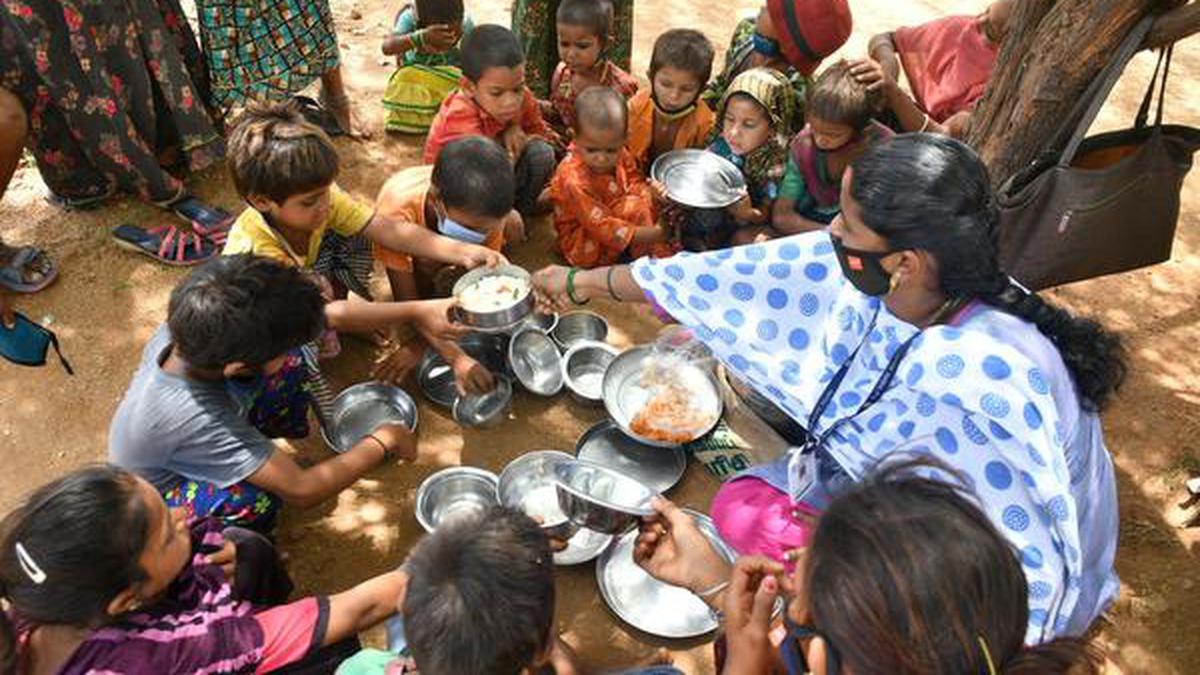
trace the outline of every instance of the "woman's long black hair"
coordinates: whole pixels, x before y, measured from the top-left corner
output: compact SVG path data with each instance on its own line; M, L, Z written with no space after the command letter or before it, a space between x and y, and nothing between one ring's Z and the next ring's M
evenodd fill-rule
M1126 371L1122 341L1092 319L1076 317L1015 284L1001 268L997 256L999 214L986 168L974 151L961 142L945 136L929 134L903 134L869 148L854 164L850 193L860 207L866 226L886 239L892 250L917 249L929 252L937 261L942 291L954 298L977 298L1015 316L1033 323L1057 348L1073 379L1085 409L1101 411L1123 381Z

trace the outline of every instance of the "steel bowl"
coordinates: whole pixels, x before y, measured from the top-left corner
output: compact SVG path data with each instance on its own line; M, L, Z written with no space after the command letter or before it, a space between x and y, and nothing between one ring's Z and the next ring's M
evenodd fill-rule
M554 554L555 565L566 566L581 564L593 560L610 546L615 537L611 535L605 534L581 527L569 541L566 549Z
M667 584L652 577L634 561L633 552L638 532L630 532L621 537L598 558L596 564L596 578L601 595L605 602L620 619L639 630L652 635L672 639L695 638L710 633L718 628L719 621L703 600L684 588ZM732 564L737 559L734 551L722 541L711 518L689 509L682 509L694 519L701 532L712 544L716 552ZM782 604L776 603L776 611L780 610Z
M416 404L412 397L401 388L379 382L367 382L352 386L344 390L334 399L328 416L329 424L321 429L322 436L328 446L338 453L346 452L362 439L385 424L402 424L415 432L418 416Z
M574 311L559 316L557 324L551 332L551 336L561 349L566 351L578 341L589 341L602 342L606 340L609 329L607 321L599 315L589 311Z
M430 401L447 409L451 409L458 397L453 371L440 354L431 348L427 351L418 369L418 382L424 394ZM470 356L478 361L494 375L507 375L507 345L504 336L476 333L471 333L459 339L459 346Z
M495 388L486 394L458 396L452 407L452 415L459 424L470 427L480 427L491 426L503 419L511 404L513 396L512 380L504 375L496 375L495 380Z
M722 209L735 203L747 195L747 184L741 171L731 162L713 153L697 149L683 149L665 153L659 156L652 165L650 175L666 187L668 199L687 207L710 209Z
M569 519L559 506L553 467L559 462L572 460L571 455L557 451L534 451L521 456L509 463L501 473L499 478L498 491L501 503L506 506L518 509L540 522L542 529L548 536L565 541L570 540L579 529L578 525Z
M498 276L516 277L525 281L528 285L528 291L507 308L491 311L471 311L460 305L456 307L456 317L464 324L476 330L495 332L503 332L524 321L533 311L535 302L532 287L531 275L524 269L514 265L500 265L493 268L479 267L465 274L453 285L452 295L460 300L464 291L484 278Z
M551 334L559 322L559 315L556 313L543 314L535 311L525 321L523 328L531 328L539 330L547 334Z
M627 435L644 444L661 448L680 447L683 443L667 442L642 436L631 429L631 422L652 397L652 390L647 388L643 380L643 374L650 365L662 366L663 355L650 346L645 345L628 349L613 360L604 375L602 399L609 416ZM723 412L723 406L716 380L711 372L687 360L679 359L677 364L672 364L669 371L677 383L691 393L693 403L711 417L711 423L702 429L697 429L691 441L702 437L711 431L719 421Z
M656 491L663 493L675 486L684 475L687 465L687 456L683 450L675 448L659 448L643 444L629 437L610 420L602 420L583 434L577 443L576 454L578 458L615 469L635 479Z
M611 363L617 358L618 351L606 343L591 341L579 341L566 351L562 358L562 375L566 388L576 400L586 404L595 404L601 401L603 394L603 383L606 371Z
M563 512L577 525L605 534L620 534L635 526L639 519L654 514L649 502L656 494L652 489L625 474L591 462L574 459L556 464L553 468L555 475L559 504Z
M472 467L459 466L443 469L431 475L422 482L417 491L415 514L420 525L428 532L432 532L438 527L455 519L475 516L499 504L497 489L498 477L491 472Z
M513 337L508 346L508 364L515 377L526 390L541 396L551 396L558 393L564 385L563 359L556 346L547 334L535 328L525 328Z

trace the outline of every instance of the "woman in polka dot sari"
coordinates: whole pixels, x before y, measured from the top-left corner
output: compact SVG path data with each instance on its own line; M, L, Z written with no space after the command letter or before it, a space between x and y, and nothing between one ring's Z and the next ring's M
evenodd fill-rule
M1118 585L1113 566L1117 533L1116 487L1097 412L1114 393L1124 372L1120 341L1093 321L1075 318L1018 287L998 267L994 246L997 215L984 165L968 147L945 137L912 133L875 146L856 162L843 181L842 213L827 232L813 232L756 245L585 271L548 267L535 277L542 304L560 306L598 296L651 301L707 344L725 366L805 428L806 439L774 462L753 468L726 484L714 500L712 514L725 538L743 554L763 553L780 559L809 540L813 519L848 482L861 479L883 459L900 454L933 456L955 469L1014 548L1029 582L1029 644L1083 632L1116 596Z

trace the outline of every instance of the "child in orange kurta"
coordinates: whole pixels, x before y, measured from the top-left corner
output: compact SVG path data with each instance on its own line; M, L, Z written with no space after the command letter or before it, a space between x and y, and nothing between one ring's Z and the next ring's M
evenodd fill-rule
M656 192L639 171L633 155L625 148L628 120L624 98L611 88L592 87L580 94L576 101L575 139L566 158L559 166L550 185L558 250L571 265L586 268L607 265L648 255L664 258L678 251L668 230L657 225Z
M691 29L671 29L659 36L654 45L649 70L650 88L642 91L629 100L629 129L627 145L642 172L649 174L654 161L659 155L673 150L705 147L716 122L713 112L699 100L701 92L711 73L714 52L711 44L703 34Z

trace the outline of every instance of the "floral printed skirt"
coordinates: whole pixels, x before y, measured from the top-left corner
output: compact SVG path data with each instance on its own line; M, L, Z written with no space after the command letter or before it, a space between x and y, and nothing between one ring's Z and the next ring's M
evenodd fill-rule
M69 201L87 201L121 190L155 202L165 202L183 194L179 174L207 167L222 157L223 145L218 119L211 108L206 67L178 0L8 0L0 4L0 86L11 91L21 100L30 118L28 145L51 192Z
M511 28L521 41L526 57L526 71L527 85L539 99L548 99L551 78L559 61L556 33L556 14L560 0L516 0L513 7ZM634 21L634 0L614 0L613 43L609 45L609 58L621 68L629 73Z

